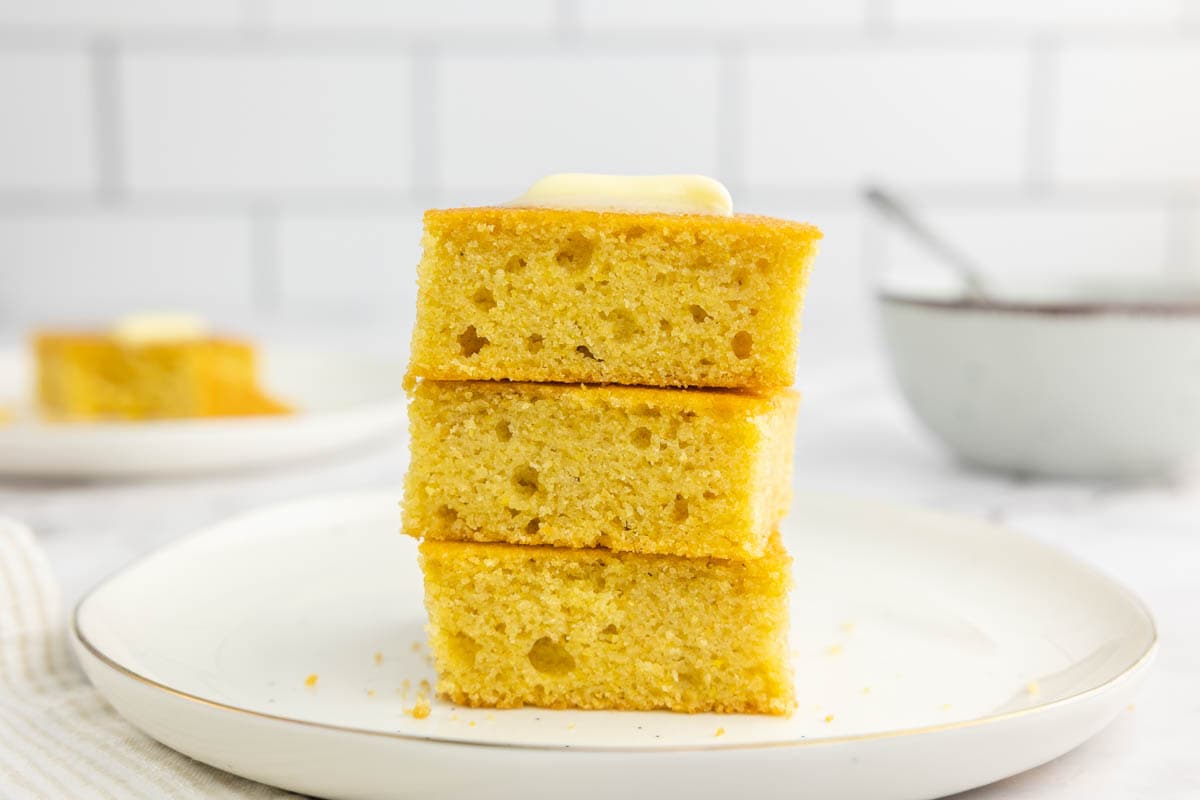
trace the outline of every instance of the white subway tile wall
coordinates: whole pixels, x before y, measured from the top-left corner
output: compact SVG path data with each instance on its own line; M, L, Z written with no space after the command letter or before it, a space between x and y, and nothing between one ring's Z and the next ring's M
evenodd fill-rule
M83 53L17 50L0 54L0 191L35 191L76 192L89 190L94 185L96 169L92 112L93 98L87 55Z
M556 25L557 11L554 0L506 0L502 2L483 2L479 0L438 0L434 2L398 2L394 0L257 0L265 7L264 20L269 26L284 29L294 28L319 31L346 29L356 30L382 30L425 33L432 31L448 32L471 31L550 31Z
M1184 4L1192 0L1010 0L982 2L964 2L960 0L892 0L894 18L901 23L960 23L1005 24L1062 29L1122 26L1131 24L1170 25L1178 21Z
M852 186L867 179L894 182L1019 182L1024 176L1030 77L1029 57L1019 50L948 50L933 53L909 48L867 45L856 51L749 57L746 92L746 179L750 184Z
M0 0L0 24L38 29L70 29L96 32L139 29L164 30L227 29L242 24L247 6L242 0L99 0Z
M1059 123L1055 143L1056 177L1069 181L1179 182L1200 180L1200 47L1190 43L1163 45L1114 47L1083 46L1066 48L1061 55Z
M718 59L714 56L659 56L587 54L566 49L539 55L515 54L494 57L448 56L436 74L435 141L438 183L449 189L484 188L500 199L547 172L685 172L714 174L718 171Z
M579 21L587 29L624 31L643 30L688 32L692 31L769 30L781 27L806 28L817 26L836 26L853 27L862 24L868 0L846 0L839 2L828 0L739 0L735 11L726 0L580 0L579 7Z
M67 323L76 320L95 322L139 308L216 308L228 312L244 311L252 305L254 277L250 246L250 221L235 215L206 215L188 218L155 214L97 211L60 214L6 214L0 221L0 313L27 314L37 321Z
M369 213L337 218L300 214L287 216L279 220L275 232L277 251L277 305L307 312L388 315L411 321L415 311L412 299L413 267L420 258L421 217L413 213Z
M809 219L827 231L810 292L802 359L874 352L872 287L879 276L928 271L928 258L860 206L861 186L882 181L906 196L1007 286L1050 274L1200 281L1200 106L1191 99L1200 80L1199 14L1190 0L825 0L695 0L538 0L401 3L388 0L0 0L0 329L46 320L91 319L141 306L183 306L213 315L406 323L411 318L421 210L429 206L503 201L549 171L703 172L727 181L742 209Z
M130 192L213 192L256 196L290 192L404 190L410 185L412 128L411 73L405 56L304 53L237 46L216 52L135 51L123 58L119 74L125 161Z

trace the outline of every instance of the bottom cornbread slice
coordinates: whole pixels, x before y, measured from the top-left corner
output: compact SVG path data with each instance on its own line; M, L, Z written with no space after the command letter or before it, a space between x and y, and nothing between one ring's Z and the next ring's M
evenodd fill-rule
M506 708L527 705L561 708L788 714L795 704L787 641L791 560L775 535L762 558L742 561L614 552L601 549L577 549L466 542L426 541L420 546L431 647L438 674L437 693L457 704Z

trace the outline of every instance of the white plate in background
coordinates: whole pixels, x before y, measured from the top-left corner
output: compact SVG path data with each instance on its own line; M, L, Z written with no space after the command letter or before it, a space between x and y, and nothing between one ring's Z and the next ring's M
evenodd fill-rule
M15 420L0 424L0 475L30 477L118 477L178 475L263 466L319 456L372 439L392 435L403 427L405 416L404 363L385 358L312 351L292 351L267 346L260 349L261 377L267 391L297 409L295 414L279 416L124 422L50 423L38 419L29 406L33 377L27 354L16 350L0 350L0 406L17 408Z
M928 512L801 494L783 535L795 559L796 585L792 600L799 709L790 719L738 715L466 709L435 700L428 719L411 716L421 681L435 680L424 647L422 589L413 540L400 535L396 493L325 496L257 512L201 532L130 567L89 594L76 610L75 649L92 681L125 717L163 743L221 769L311 795L345 797L597 798L615 796L891 798L937 797L990 782L1046 762L1085 741L1126 708L1153 658L1157 634L1149 612L1122 587L1056 551L994 525Z

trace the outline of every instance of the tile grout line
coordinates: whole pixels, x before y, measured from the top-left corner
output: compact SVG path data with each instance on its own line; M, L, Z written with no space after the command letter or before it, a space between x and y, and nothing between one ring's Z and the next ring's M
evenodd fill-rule
M716 127L718 179L725 183L735 198L742 194L746 184L745 167L746 141L746 117L747 57L741 47L735 45L722 48L719 55L716 114Z
M1044 34L1034 38L1029 49L1029 88L1025 162L1025 180L1031 194L1041 196L1049 193L1053 179L1053 156L1055 141L1055 128L1057 124L1058 74L1060 43L1056 37Z
M92 97L93 150L96 161L96 193L100 204L118 203L126 194L125 176L126 156L122 134L122 119L123 113L118 44L111 37L100 37L93 41L89 49L88 67L90 71Z
M252 307L261 312L272 312L278 310L281 298L278 239L279 209L275 202L268 200L261 200L252 204L249 212L251 277L250 286Z

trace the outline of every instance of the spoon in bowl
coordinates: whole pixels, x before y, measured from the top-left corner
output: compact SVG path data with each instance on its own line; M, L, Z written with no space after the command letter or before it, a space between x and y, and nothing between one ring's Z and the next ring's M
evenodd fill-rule
M898 225L920 242L957 276L963 287L966 300L986 302L988 297L981 271L975 261L940 235L935 233L893 194L877 186L869 186L864 191L864 198L874 210Z

